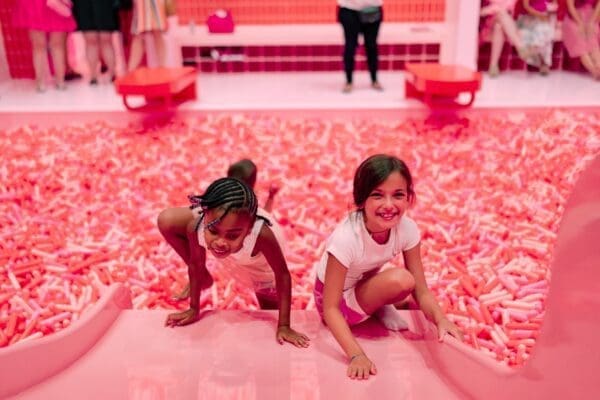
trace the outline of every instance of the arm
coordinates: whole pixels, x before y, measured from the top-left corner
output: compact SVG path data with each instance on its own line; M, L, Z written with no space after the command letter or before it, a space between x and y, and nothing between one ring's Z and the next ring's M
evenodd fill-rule
M212 278L206 267L206 251L198 242L196 228L197 222L197 218L188 223L186 230L187 239L190 249L190 255L188 263L188 272L190 288L190 308L185 311L177 313L173 313L168 316L166 322L166 326L181 326L193 323L198 320L200 305L200 297L201 289L212 285Z
M428 289L424 274L420 251L420 243L412 248L403 252L404 261L407 268L413 276L415 283L414 296L422 311L429 320L435 323L438 328L438 336L441 341L446 332L462 341L462 334L455 325L446 318L435 297L432 292Z
M278 297L279 310L277 334L277 340L281 343L287 341L299 347L308 347L308 337L293 330L290 326L291 292L291 277L284 257L280 246L272 230L264 223L256 243L256 247L259 252L262 252L274 273Z
M347 372L350 377L366 378L371 374L376 374L376 367L368 358L353 335L347 322L343 316L339 308L339 304L342 297L344 283L347 272L347 268L342 265L333 255L328 254L327 264L325 277L323 299L323 309L324 319L331 332L350 360L350 364Z
M265 210L270 213L272 210L274 199L275 196L279 190L278 186L272 184L269 189L268 197L264 207Z
M199 303L201 290L201 283L208 274L209 278L211 276L206 268L206 251L203 247L199 245L197 236L198 234L195 229L197 225L197 220L192 220L187 227L187 232L188 242L190 246L190 259L188 263L188 271L190 286L190 308L198 312L200 307Z

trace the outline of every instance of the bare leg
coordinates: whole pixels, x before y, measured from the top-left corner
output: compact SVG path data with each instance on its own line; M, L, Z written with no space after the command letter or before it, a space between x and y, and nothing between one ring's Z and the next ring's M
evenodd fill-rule
M190 287L189 282L180 293L173 296L173 300L179 301L187 299L190 295Z
M492 31L491 44L491 54L490 59L489 72L490 76L494 77L498 76L499 72L499 60L501 55L505 40L503 31L501 26L498 22L494 22Z
M30 30L29 33L30 39L32 46L32 55L35 74L36 85L37 91L42 92L46 90L45 85L47 62L47 40L45 32L34 30Z
M258 302L261 310L275 310L279 309L278 302L271 297L268 297L263 295L259 293L255 293Z
M595 77L597 72L596 66L589 53L585 53L587 54L583 54L580 58L581 63L590 74Z
M65 88L66 58L66 40L67 36L66 32L52 32L50 35L50 48L54 69L56 88L62 90Z
M406 328L406 322L403 321L393 304L402 300L412 293L415 283L413 277L408 270L397 268L392 268L381 272L374 276L358 284L355 290L357 300L364 312L371 315L375 314L388 329L393 330L400 330Z
M187 207L176 207L164 210L158 215L157 224L159 230L165 239L182 259L187 266L190 258L189 245L187 235L187 224L194 219L194 213ZM211 286L213 282L212 278L206 268L202 273L202 279L201 290ZM189 297L189 283L181 293L175 296L175 299L182 300Z
M600 79L600 49L595 49L591 51L590 56L594 64L596 69L596 73L594 75L595 79Z
M103 60L107 68L108 75L112 80L115 76L115 55L114 48L112 42L112 32L100 32L100 46Z
M99 33L95 31L85 31L84 35L86 46L86 57L89 65L90 71L90 83L94 84L97 83L97 78L99 67Z
M495 19L501 26L509 41L512 45L518 48L524 47L515 21L508 13L507 11L503 10L496 13Z
M165 46L163 34L161 31L153 31L152 33L155 47L158 59L158 66L162 66L161 67L165 65Z
M163 210L158 216L157 223L159 230L165 239L183 260L183 261L187 263L190 257L188 240L187 237L187 224L194 219L194 213L187 207L176 207Z
M132 71L138 68L140 64L145 50L145 46L143 34L138 34L132 37L130 50L130 54L128 66L128 70Z

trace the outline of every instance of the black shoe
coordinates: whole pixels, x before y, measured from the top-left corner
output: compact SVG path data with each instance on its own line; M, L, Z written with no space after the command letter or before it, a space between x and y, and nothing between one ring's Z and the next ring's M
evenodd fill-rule
M90 80L90 85L97 85L98 83L98 82L97 78L94 78Z
M70 71L66 73L64 79L66 81L70 81L77 80L82 78L82 75L73 71Z

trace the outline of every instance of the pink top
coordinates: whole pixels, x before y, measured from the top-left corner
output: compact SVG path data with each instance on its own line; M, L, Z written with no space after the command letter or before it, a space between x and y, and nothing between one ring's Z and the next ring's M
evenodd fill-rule
M547 6L548 1L546 0L530 0L529 4L531 8L535 9L537 11L542 12L546 12L548 7L548 4Z

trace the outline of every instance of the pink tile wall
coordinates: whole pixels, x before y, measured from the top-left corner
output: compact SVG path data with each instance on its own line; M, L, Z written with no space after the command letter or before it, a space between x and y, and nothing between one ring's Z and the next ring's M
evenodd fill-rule
M297 71L337 71L343 69L342 61L343 45L322 45L318 46L300 45L293 46L258 46L236 47L182 47L183 60L185 64L199 66L200 70L207 73L218 72L274 72ZM405 62L438 62L440 49L439 44L413 44L409 45L399 44L385 44L379 46L379 62L381 70L403 70ZM356 56L356 70L367 70L366 56L363 47L359 47Z

